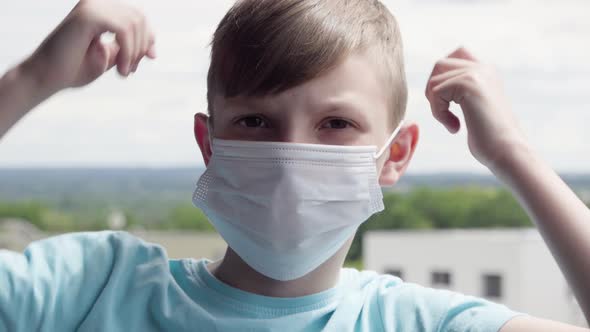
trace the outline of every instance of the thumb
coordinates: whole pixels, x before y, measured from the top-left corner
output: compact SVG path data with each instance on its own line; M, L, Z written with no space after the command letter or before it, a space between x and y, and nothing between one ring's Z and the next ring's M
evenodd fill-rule
M102 75L107 71L114 66L118 52L119 46L114 43L105 43L100 41L100 37L98 37L93 39L89 47L85 58L80 70L70 84L73 87L79 87L90 83Z
M107 71L114 67L116 64L117 57L119 53L120 48L118 44L117 43L113 41L114 42L104 43L102 44L105 50L106 54L106 71Z
M100 40L100 37L96 37L92 42L89 49L92 57L93 66L98 74L99 75L111 69L116 63L116 59L120 48L116 42L105 42Z
M110 69L118 51L118 46L113 46L114 43L106 43L100 40L100 37L94 38L89 47L87 56L90 68L88 69L95 75L100 75Z

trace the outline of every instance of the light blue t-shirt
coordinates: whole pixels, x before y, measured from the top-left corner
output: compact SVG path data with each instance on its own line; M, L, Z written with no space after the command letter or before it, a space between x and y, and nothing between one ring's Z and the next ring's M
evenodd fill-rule
M343 268L338 286L317 294L296 298L273 298L248 293L231 287L216 279L206 268L207 260L169 260L162 247L147 243L125 232L100 232L63 235L31 244L23 254L0 250L0 331L246 331L411 331L483 331L496 332L510 319L517 314L503 306L488 301L451 292L426 288L402 281L398 278L373 272Z

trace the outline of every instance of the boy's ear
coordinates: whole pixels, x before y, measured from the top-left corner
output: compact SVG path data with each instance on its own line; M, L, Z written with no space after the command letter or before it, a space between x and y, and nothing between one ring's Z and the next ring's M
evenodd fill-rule
M379 182L381 186L394 186L406 170L412 158L419 140L419 126L415 123L408 123L402 127L397 137L392 144L389 150L388 158L385 162L380 175Z
M196 140L202 154L205 165L208 165L210 159L212 154L210 138L209 133L209 128L207 124L209 119L207 115L202 113L198 113L195 115L194 128L194 132Z

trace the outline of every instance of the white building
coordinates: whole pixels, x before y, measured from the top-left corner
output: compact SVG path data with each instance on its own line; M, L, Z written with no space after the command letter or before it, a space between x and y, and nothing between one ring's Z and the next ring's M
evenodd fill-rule
M545 318L581 326L587 326L583 315L558 267L539 234L535 229L511 230L459 230L425 231L384 231L368 232L363 238L363 259L365 268L383 273L389 273L400 276L404 281L416 283L427 287L444 288L470 295L487 298L493 301L505 304L514 310Z

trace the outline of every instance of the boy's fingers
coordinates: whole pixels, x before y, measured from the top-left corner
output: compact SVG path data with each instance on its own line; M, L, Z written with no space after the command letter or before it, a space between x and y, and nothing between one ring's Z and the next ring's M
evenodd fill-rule
M109 70L114 67L117 63L117 59L120 48L118 44L115 42L111 42L109 43L103 44L107 52L107 70Z
M441 122L450 133L455 134L460 130L460 121L458 117L449 110L447 110L439 112L439 122Z
M436 63L434 67L430 76L431 77L439 75L448 71L473 67L476 64L473 62L468 60L455 58L443 58Z
M146 48L145 53L148 57L148 58L154 59L156 54L155 49L155 35L152 29L149 30L149 35L148 35ZM152 51L151 53L149 52Z
M463 75L460 75L447 80L432 88L432 91L430 95L430 101L433 113L436 119L447 127L448 130L452 133L456 133L460 127L460 122L457 116L456 116L449 111L449 106L451 102L454 102L461 105L465 97L466 89L464 82Z
M426 97L430 99L430 96L434 87L449 79L465 74L468 70L469 69L461 68L460 69L450 70L437 75L431 77L428 82L427 84L425 93Z
M90 44L87 55L88 55L85 60L86 64L86 72L91 76L98 76L102 74L106 70L108 58L108 54L106 48L102 44L99 37L95 37Z
M464 47L460 47L452 53L447 57L452 58L456 58L463 59L475 62L479 62L479 60L471 53Z
M155 44L152 40L152 42L147 52L147 56L151 59L155 59L157 56L156 47L155 49Z
M118 70L121 75L126 76L129 74L130 67L134 51L134 40L132 29L131 27L127 27L129 28L116 32L116 40L120 47L120 51L118 55L117 62Z
M117 54L116 59L116 65L120 74L127 77L135 67L136 68L141 58L145 56L151 45L146 45L146 38L149 43L150 38L153 38L151 32L148 28L147 20L142 12L132 7L122 6L114 9L109 13L97 16L101 30L113 32L115 34L115 38L118 49L111 54ZM109 66L112 66L112 62L109 62ZM112 44L111 47L116 47Z
M460 122L457 116L450 112L449 107L450 103L446 102L442 100L435 100L430 102L431 110L433 117L440 123L444 125L449 132L454 134L458 132L460 128Z
M463 59L451 58L445 58L436 63L427 85L425 94L430 103L433 116L442 124L445 126L450 133L457 133L460 129L460 119L448 110L451 102L455 102L460 103L461 98L459 93L460 85L459 85L461 78L476 64L471 61Z
M462 76L459 76L445 81L438 85L433 87L432 90L434 98L442 100L448 103L453 102L460 104L462 103L464 95L463 89Z
M138 61L133 64L132 67L131 72L134 73L136 72L140 64L144 57L142 57L144 56L140 57Z
M430 91L428 95L428 100L430 104L431 112L434 118L444 125L446 126L446 118L447 118L444 114L445 111L448 111L450 103L442 99L438 98Z
M129 71L134 72L138 69L139 64L146 55L151 58L156 55L154 51L149 54L154 42L154 35L145 17L142 13L137 10L131 10L130 16L129 20L132 22L133 34L133 40L134 44L133 51L131 58Z
M133 63L132 67L131 72L136 72L141 62L146 56L151 59L155 59L155 51L153 43L153 37L148 30L143 30L149 33L145 33L143 39L140 49L141 51L137 60Z
M457 76L463 75L469 71L469 68L459 68L461 69L450 70L446 72L433 76L430 78L430 82L432 87L436 86L445 81Z
M141 49L141 57L143 58L147 53L151 45L151 41L153 38L153 33L147 22L148 21L144 21L143 30L144 32L142 40Z
M132 73L137 67L137 65L143 55L143 46L142 46L144 38L145 32L144 28L145 24L144 23L144 19L142 15L136 12L135 11L133 20L134 34L134 43L135 41L134 52L131 63L132 69Z

